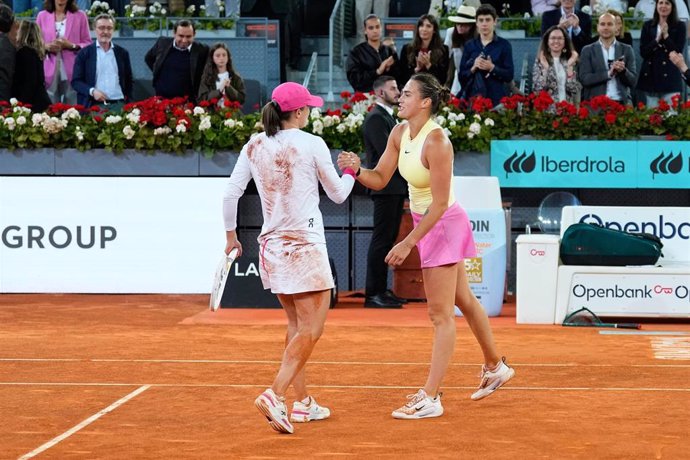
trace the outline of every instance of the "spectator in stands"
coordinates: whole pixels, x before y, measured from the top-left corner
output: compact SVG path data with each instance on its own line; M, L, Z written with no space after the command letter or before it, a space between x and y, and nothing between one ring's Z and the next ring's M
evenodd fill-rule
M641 13L645 19L653 19L656 10L657 0L639 0L635 8L635 14L637 15ZM684 0L680 0L676 2L678 20L685 21L690 21L690 14L688 10L688 7Z
M365 308L401 308L404 301L388 290L388 265L384 259L394 245L400 228L405 200L408 192L407 183L396 169L389 183L381 190L369 192L374 205L373 218L373 229L367 257L367 269L365 291ZM367 115L362 125L367 167L371 169L375 168L386 148L389 135L396 124L393 112L394 107L397 106L400 93L394 78L386 75L376 79L373 88L377 103Z
M45 56L45 48L40 29L36 23L27 20L19 21L16 39L16 47L15 74L20 77L14 79L12 87L12 96L23 103L31 105L33 112L44 112L51 103L46 90L43 63Z
M531 0L532 13L536 16L542 16L545 12L555 10L559 7L560 0Z
M615 20L615 36L617 41L628 45L632 47L634 42L630 33L626 31L625 22L621 12L610 8L607 12L613 15Z
M75 62L72 86L78 94L79 104L88 107L95 105L108 106L110 110L120 110L125 102L132 101L133 79L133 74L129 54L126 49L113 43L112 37L115 26L115 19L108 14L99 14L94 21L94 29L96 36L96 41L80 51Z
M688 66L683 57L682 53L677 52L673 51L669 53L669 58L674 65L678 68L681 73L681 77L682 77L686 84L690 86L690 70Z
M208 54L208 47L194 40L195 34L194 24L190 21L184 19L177 22L174 27L174 37L160 37L145 56L145 62L153 73L153 85L156 95L166 98L186 97L195 102L198 94L202 75Z
M434 15L424 14L418 19L412 42L404 45L401 51L397 77L398 87L402 88L413 74L423 72L432 74L441 84L446 81L449 64L449 49L444 45L440 36L438 23Z
M364 21L366 41L355 46L349 53L346 64L346 72L347 78L354 90L367 93L372 91L373 83L377 78L384 75L395 76L396 72L398 59L394 49L383 44L381 38L382 33L381 26L381 19L372 13Z
M454 27L450 28L446 31L445 42L444 44L449 48L450 58L448 75L446 81L446 86L451 89L451 94L455 95L459 94L461 87L459 77L459 71L463 52L466 42L477 37L476 18L476 9L471 6L461 5L455 15L448 16L448 20L454 23Z
M11 30L16 27L14 14L12 10L9 6L2 4L0 7L0 61L3 65L0 65L0 101L9 101L11 97L12 86L14 78L15 68L15 60L16 50L11 38Z
M513 80L514 72L512 52L512 47L508 41L496 35L495 31L497 14L492 6L483 4L476 11L476 22L479 36L466 44L460 68L461 97L468 100L473 97L478 96L489 97L492 101L494 106L499 106L501 98L508 95L508 85Z
M576 67L578 59L578 54L574 49L569 37L565 31L557 26L553 26L546 31L539 45L538 55L533 68L533 92L547 91L556 102L563 101L574 103L579 102L579 98L581 86L577 79Z
M541 31L542 35L552 26L557 25L566 30L573 43L575 49L579 54L584 47L591 42L592 28L591 16L575 8L575 0L561 0L561 8L545 12L542 17Z
M679 93L683 86L678 69L669 65L669 53L673 51L682 53L684 49L686 40L686 27L684 23L678 20L675 0L657 0L655 12L652 19L644 23L641 34L640 43L640 52L642 59L642 64L637 86L647 106L656 107L661 99L670 102L672 96Z
M198 97L199 101L206 100L217 99L219 106L223 107L226 100L243 104L245 100L245 87L243 79L234 68L230 51L224 43L219 42L213 45L210 50L201 80Z
M363 41L367 38L368 30L367 32L366 21L372 14L380 18L388 17L390 0L355 0L355 21L357 25L357 37L358 41Z
M630 90L634 87L637 79L634 53L631 46L615 41L615 18L609 13L604 13L599 17L597 29L599 36L599 40L584 47L580 57L580 64L578 74L578 78L583 87L583 101L596 96L605 95L611 99L623 103L629 102L631 98Z
M40 26L48 54L44 62L45 79L49 97L53 103L76 104L77 95L70 84L77 54L81 48L91 45L92 41L90 36L88 19L85 13L79 10L75 0L45 0L43 11L39 12L35 22Z

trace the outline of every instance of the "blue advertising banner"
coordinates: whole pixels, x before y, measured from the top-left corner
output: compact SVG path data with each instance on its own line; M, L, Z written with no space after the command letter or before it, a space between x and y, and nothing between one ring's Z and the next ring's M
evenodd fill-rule
M685 189L690 188L690 141L651 141L647 140L617 141L561 141L510 140L506 141L491 141L491 175L498 177L501 187L567 188L658 188Z
M667 141L639 141L638 146L638 188L664 188L683 189L690 188L690 142L684 141L671 142Z
M558 141L510 140L508 141L491 141L491 174L499 178L501 187L572 188L637 188L637 141Z

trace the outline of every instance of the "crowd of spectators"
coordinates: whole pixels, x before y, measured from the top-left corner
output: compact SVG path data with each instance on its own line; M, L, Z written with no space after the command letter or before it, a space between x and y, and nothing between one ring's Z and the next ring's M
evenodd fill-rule
M688 29L684 18L688 15L685 0L649 0L652 4L603 0L582 1L568 0L531 1L531 11L541 16L542 38L532 66L531 91L547 91L554 100L575 103L602 95L623 103L640 102L654 108L662 99L668 102L683 90L683 82L689 82L686 62L683 57ZM446 2L457 8L446 17L454 26L445 30L445 39L440 34L437 18L432 14L424 14L419 18L411 40L396 57L391 48L382 45L380 17L370 13L364 22L366 41L354 48L348 60L347 77L356 91L366 91L377 77L383 74L394 76L402 89L413 73L426 72L433 75L459 98L467 100L480 95L491 100L496 108L503 97L517 91L511 44L496 33L498 12L491 2L479 4L473 0ZM625 28L623 10L626 6L645 15L637 52L633 48L632 36ZM523 2L510 2L510 8L528 13L530 8ZM375 46L369 39L370 25L376 25ZM367 52L369 60L357 59L357 55ZM432 2L431 9L439 7ZM372 52L372 45L379 53Z
M93 31L97 40L92 41L87 17L78 7L74 0L45 0L44 8L34 22L27 19L17 20L11 8L0 3L0 101L8 101L13 98L32 107L36 111L42 111L53 103L79 104L85 107L99 105L110 110L118 110L126 103L132 101L133 85L132 64L127 50L113 43L112 37L117 21L108 14L102 14L93 19ZM191 20L182 19L173 26L173 37L160 37L145 56L145 64L152 70L155 95L167 98L183 97L193 102L204 100L217 100L220 105L229 101L241 104L245 101L244 82L233 66L231 52L225 44L219 43L210 48L195 40L195 25Z
M653 0L630 2L607 0L509 2L511 13L536 13L541 15L542 40L534 55L531 75L532 91L548 91L555 100L580 101L599 94L606 94L617 100L639 102L652 106L681 92L684 81L687 7L686 0ZM500 12L505 13L506 3L471 0L429 1L429 11L447 11L452 27L441 30L436 15L427 12L419 17L411 40L398 52L393 41L383 35L380 13L393 9L391 0L355 0L364 41L351 49L346 64L347 78L355 91L371 92L375 78L385 75L394 77L400 89L415 72L431 73L455 95L467 99L479 95L489 98L497 107L502 97L517 90L511 43L496 33ZM27 25L20 40L16 32L27 19L15 20L11 9L4 5L0 17L0 101L15 97L36 107L45 107L44 88L50 102L118 104L132 98L131 65L127 51L111 43L114 18L105 18L104 30L98 31L94 22L95 43L91 37L88 18L80 6L85 0L45 0L35 20L42 40L37 43ZM161 37L146 55L145 62L152 71L155 94L165 97L183 96L192 101L213 99L243 102L245 98L244 82L233 65L231 52L226 45L218 44L210 48L195 40L194 22L183 20L175 25L173 37ZM643 25L636 54L620 10L626 5L649 17ZM240 1L242 13L252 14L258 11L292 14L299 0L287 2L289 9L277 11L273 0ZM592 17L590 12L611 8ZM43 79L43 89L33 82ZM75 84L75 67L80 73Z

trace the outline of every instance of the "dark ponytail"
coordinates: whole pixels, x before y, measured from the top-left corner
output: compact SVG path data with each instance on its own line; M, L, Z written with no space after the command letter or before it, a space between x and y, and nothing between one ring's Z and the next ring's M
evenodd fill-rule
M432 75L427 73L416 73L409 79L418 82L421 98L430 98L432 102L431 113L434 115L438 113L441 104L446 104L450 98L450 90L445 86L440 84L436 78Z
M261 113L262 123L264 127L264 131L267 136L271 137L277 134L281 127L281 122L288 120L292 111L282 112L277 103L273 101L269 101L263 108Z

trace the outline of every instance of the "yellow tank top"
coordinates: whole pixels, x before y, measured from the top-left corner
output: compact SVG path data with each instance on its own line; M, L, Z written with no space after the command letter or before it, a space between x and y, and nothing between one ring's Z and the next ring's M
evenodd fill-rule
M430 172L421 162L422 149L427 136L433 129L442 129L438 124L431 119L429 119L422 128L414 139L410 139L410 134L409 125L404 128L401 141L398 165L399 171L408 183L410 206L411 211L420 214L425 214L432 201L432 197L430 183ZM448 205L454 204L455 200L452 184L451 182ZM434 152L427 152L427 154Z

